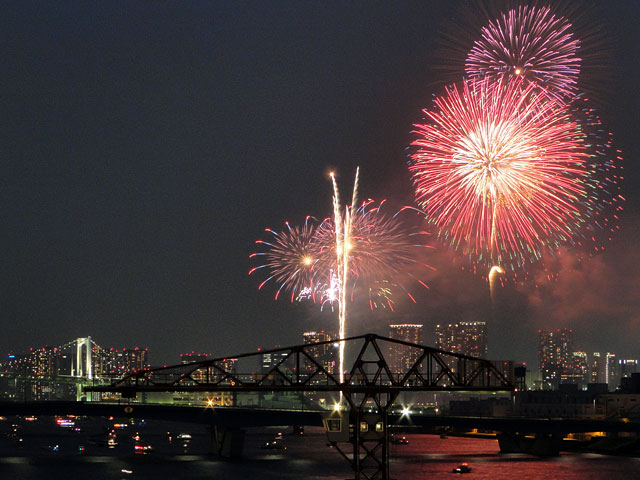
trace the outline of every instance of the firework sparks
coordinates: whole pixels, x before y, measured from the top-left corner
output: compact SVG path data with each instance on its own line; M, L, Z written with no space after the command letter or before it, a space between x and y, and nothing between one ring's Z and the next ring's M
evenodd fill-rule
M582 252L590 256L605 250L606 244L620 227L618 214L623 210L624 197L620 194L623 179L622 152L614 147L612 134L606 131L597 113L590 104L590 100L579 94L571 106L571 114L576 121L580 132L584 135L588 154L587 167L590 173L587 185L588 197L582 205L585 221L585 225L575 242Z
M416 149L409 167L416 189L416 197L430 221L436 225L445 241L460 249L475 262L490 266L494 265L509 266L512 270L539 259L543 250L567 243L584 222L579 205L586 198L589 175L584 137L570 117L567 105L537 92L534 85L521 80L492 82L487 79L477 82L465 81L461 88L454 86L436 100L433 111L425 111L427 123L414 126L418 138L412 144Z
M466 59L466 72L470 79L490 78L494 80L506 77L518 77L537 85L553 96L560 98L571 98L575 93L582 60L576 55L581 45L571 31L572 26L564 17L555 15L549 7L521 6L509 11L483 28L481 34L482 38L476 41Z
M290 292L292 301L296 298L313 297L315 293L313 274L314 266L317 261L312 242L316 228L311 217L307 217L303 226L291 226L289 222L285 222L286 230L278 232L271 229L264 230L272 235L269 241L259 240L255 243L268 247L266 252L251 253L250 258L264 257L265 261L262 265L253 268L249 271L250 275L261 269L266 269L270 271L270 276L259 285L259 290L270 281L279 285L275 296L277 300L282 291Z
M266 228L270 236L269 240L257 240L257 244L263 247L265 251L251 254L250 258L263 259L263 264L250 270L250 274L262 271L268 272L268 277L260 284L259 289L269 283L277 285L276 300L282 291L290 293L290 300L310 300L325 305L337 306L339 319L339 338L345 338L348 304L358 298L366 296L371 309L379 307L393 309L393 300L396 291L402 291L415 303L414 297L404 284L408 278L427 288L427 283L413 275L414 265L419 270L432 267L421 262L424 249L433 248L425 243L426 232L413 230L402 222L399 214L416 210L406 206L394 215L388 215L382 212L384 201L377 205L371 200L364 202L356 210L353 206L357 200L358 171L357 171L350 205L342 207L335 175L331 175L333 187L333 217L326 219L317 226L309 216L302 227L293 226L285 221L286 229L279 232ZM343 380L344 342L340 343L340 379Z
M421 284L424 288L428 288L424 282L412 274L413 267L432 269L429 265L420 262L425 249L433 248L425 243L427 232L409 229L400 218L402 213L414 210L406 207L393 215L386 215L382 209L384 201L376 205L373 200L368 200L352 213L350 218L351 226L347 249L348 255L348 266L345 293L347 300L354 301L355 297L367 296L371 309L379 307L393 309L393 298L400 292L405 293L415 304L415 299L405 284L408 280ZM318 270L327 272L335 279L337 268L336 255L340 254L340 260L344 259L342 241L336 238L336 229L334 219L326 219L316 230L314 241ZM335 298L334 289L327 289L328 295Z

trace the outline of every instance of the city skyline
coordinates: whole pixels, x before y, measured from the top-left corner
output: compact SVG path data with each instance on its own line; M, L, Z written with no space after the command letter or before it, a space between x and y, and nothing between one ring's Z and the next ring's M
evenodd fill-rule
M265 228L330 211L330 169L347 188L357 165L361 166L361 194L401 206L414 200L406 164L412 125L421 121L421 110L455 77L442 73L442 36L465 2L430 5L421 1L397 5L337 5L320 8L291 4L264 6L191 4L188 8L110 4L87 6L39 3L4 5L8 19L2 56L4 66L1 142L6 165L0 190L0 218L3 228L0 310L6 330L0 342L0 355L38 344L55 344L90 334L109 344L122 344L122 337L146 346L164 360L191 349L223 356L252 351L263 345L297 345L301 331L335 329L335 313L261 295L248 272L253 244ZM640 332L640 255L635 247L640 229L638 116L640 100L637 88L640 35L633 21L640 13L635 1L618 1L589 13L607 33L611 78L586 78L600 89L598 112L624 158L626 204L619 221L621 228L602 255L579 260L570 248L544 262L550 271L534 270L528 281L497 288L492 303L487 282L434 237L435 252L428 257L435 269L426 280L430 289L398 304L395 312L353 307L349 335L371 331L384 334L389 324L423 324L426 332L436 325L464 321L487 321L489 358L512 358L535 364L538 329L573 328L584 351L613 351L621 358L639 358L636 341ZM549 273L560 273L555 281L545 279Z
M387 338L433 347L441 350L489 360L498 364L523 367L534 380L528 385L529 389L557 389L560 384L575 384L584 389L590 383L607 383L611 392L621 385L621 379L639 371L640 360L619 355L606 349L601 352L585 352L579 343L573 341L573 330L565 328L537 332L538 339L537 362L528 364L521 359L526 355L507 359L488 358L487 331L486 322L459 322L455 324L436 325L432 332L424 332L423 324L390 324L387 328ZM29 370L34 376L67 375L86 375L85 369L76 365L81 356L90 355L93 360L88 360L93 366L89 375L122 375L145 368L150 368L187 363L224 358L223 363L235 364L236 359L211 353L193 351L179 354L177 359L163 359L149 360L149 348L139 347L126 348L101 347L90 336L73 340L63 345L31 347L26 351L10 353L0 364L6 373ZM308 351L321 362L327 372L335 374L337 366L337 343L327 343L338 339L338 332L319 330L302 332L298 344L308 345L321 342L321 347L313 347ZM264 351L258 364L243 374L265 373L279 363L287 354L270 350L289 347L293 345L264 345L257 348L257 353ZM415 349L396 346L387 352L392 370L403 371L417 360ZM303 369L313 369L312 365L305 363ZM235 356L253 352L234 352ZM455 363L448 366L455 371ZM87 352L85 345L92 346Z

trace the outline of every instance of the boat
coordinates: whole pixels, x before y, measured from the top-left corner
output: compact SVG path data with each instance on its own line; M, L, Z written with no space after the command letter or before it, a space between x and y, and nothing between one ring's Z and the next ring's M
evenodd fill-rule
M152 452L153 450L152 446L148 444L135 444L134 447L134 453L139 454L147 454Z
M391 443L395 445L406 445L410 442L408 440L405 436L399 437L395 437L395 436L391 438Z
M270 442L265 442L261 447L262 449L277 450L281 450L285 451L287 450L287 446L282 443L283 442L278 440L274 440Z
M453 469L452 473L470 473L471 471L471 467L466 463L464 463L458 466Z

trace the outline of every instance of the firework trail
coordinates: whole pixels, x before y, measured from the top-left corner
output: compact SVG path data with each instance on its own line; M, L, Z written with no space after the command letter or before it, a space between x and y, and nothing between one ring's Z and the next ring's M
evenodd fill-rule
M489 284L490 290L490 294L492 303L495 307L495 276L501 274L505 273L503 269L499 266L492 266L488 275Z
M344 215L341 207L338 186L333 171L331 174L334 195L333 196L333 204L335 235L336 271L339 278L337 285L339 290L339 340L345 339L347 302L346 299L346 288L349 274L352 226L352 209L357 201L357 190L359 174L359 166L356 170L354 185L352 193L352 201L351 205L344 208ZM339 367L340 383L344 382L344 354L345 342L340 342L339 349Z
M415 148L409 167L416 190L417 201L426 213L429 221L437 226L444 240L471 258L473 262L490 266L499 265L514 270L539 259L543 251L567 243L584 223L580 203L587 198L589 176L585 138L571 118L566 104L536 91L535 85L518 80L492 82L486 79L479 81L465 81L461 87L453 86L442 96L435 99L435 109L425 112L427 123L414 126L418 138L411 143Z
M359 170L357 170L350 205L342 206L338 187L335 175L331 174L333 189L333 216L316 225L309 216L302 227L293 226L285 221L286 229L278 232L268 228L269 240L256 241L265 251L251 254L251 258L262 260L262 264L250 270L249 274L266 271L269 276L260 284L259 289L269 283L277 285L276 300L284 290L290 294L290 300L309 300L325 305L337 305L339 321L339 338L345 338L348 305L365 292L371 309L379 307L393 309L393 298L396 291L403 291L415 304L415 299L403 283L408 279L417 282L427 289L426 283L412 274L413 269L434 268L421 262L424 250L431 247L423 241L427 233L409 228L400 219L400 213L417 210L406 206L394 215L388 215L382 212L384 201L376 206L373 200L368 200L356 209ZM340 342L340 381L344 380L344 342Z
M561 99L570 99L576 92L582 59L576 56L581 45L571 32L572 26L564 17L555 15L549 7L521 6L516 9L512 9L482 28L481 39L476 41L467 56L465 70L470 79L481 79L486 78L497 80L506 77L518 77L535 84L552 96Z

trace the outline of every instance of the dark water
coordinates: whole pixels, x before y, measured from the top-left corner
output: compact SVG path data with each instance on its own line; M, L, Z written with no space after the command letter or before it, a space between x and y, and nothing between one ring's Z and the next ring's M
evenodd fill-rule
M104 437L111 425L93 420L77 421L80 431L56 425L52 418L31 422L10 419L0 424L0 478L30 479L205 479L236 480L315 479L332 480L353 478L346 463L335 450L327 446L324 434L318 429L307 429L304 436L295 436L284 430L284 441L289 449L285 452L264 450L259 447L272 438L278 430L250 430L245 439L245 455L242 461L222 461L207 455L208 444L207 429L199 426L164 423L130 424L115 431L118 443L114 448L96 444L95 440ZM391 476L396 479L456 479L461 475L450 472L460 463L467 462L472 468L472 472L464 475L464 479L583 479L606 480L640 478L640 459L635 458L569 453L550 459L541 459L527 455L500 455L496 441L491 440L417 435L408 435L409 444L391 446ZM134 454L134 444L153 446L153 452L148 454ZM193 437L188 441L176 439L177 433L188 433Z

